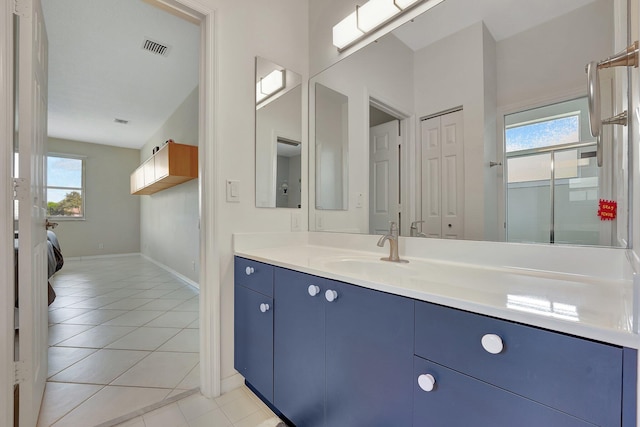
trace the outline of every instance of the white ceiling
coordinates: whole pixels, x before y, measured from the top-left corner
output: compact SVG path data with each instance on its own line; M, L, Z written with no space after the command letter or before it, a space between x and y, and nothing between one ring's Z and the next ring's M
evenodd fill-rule
M408 23L393 31L394 35L415 51L461 30L477 22L483 21L497 42L593 2L594 0L446 0Z
M198 26L138 0L42 0L49 41L49 85L48 132L51 137L140 149L194 89L198 84L200 31ZM169 45L170 49L166 58L141 49L145 38ZM130 121L127 125L115 123L116 118Z
M198 84L199 27L139 0L42 0L49 39L49 136L59 138L133 148L141 148ZM447 0L393 32L414 51L482 20L498 41L590 3L596 0ZM146 37L170 45L168 57L156 55L141 49ZM130 121L127 125L115 123L116 118Z

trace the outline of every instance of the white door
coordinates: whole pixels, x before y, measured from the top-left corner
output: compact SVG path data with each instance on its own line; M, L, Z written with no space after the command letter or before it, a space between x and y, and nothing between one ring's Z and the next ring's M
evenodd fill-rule
M395 120L390 122L375 126L370 128L370 170L369 221L371 234L386 234L389 230L390 221L396 222L400 227L399 220L400 204L399 195L399 121Z
M423 232L429 237L440 237L453 239L464 238L464 167L463 158L464 154L463 127L463 112L461 110L422 121L421 126L422 161L421 170L422 176L421 180L422 218L425 222Z
M47 376L47 348L48 328L47 291L47 249L45 223L46 218L45 161L47 130L47 67L48 59L47 38L40 0L19 0L17 9L19 20L17 71L16 76L18 88L18 131L19 177L24 191L19 191L19 270L19 338L18 343L20 380L19 409L19 427L30 427L36 425Z
M421 121L421 151L422 155L421 164L421 189L422 219L424 221L422 232L429 237L441 237L441 225L442 221L441 208L441 135L440 117L436 117Z

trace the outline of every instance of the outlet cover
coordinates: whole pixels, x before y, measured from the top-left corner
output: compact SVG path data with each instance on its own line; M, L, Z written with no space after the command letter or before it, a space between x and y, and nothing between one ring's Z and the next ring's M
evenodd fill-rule
M301 224L302 220L300 212L292 212L291 215L291 231L301 231Z

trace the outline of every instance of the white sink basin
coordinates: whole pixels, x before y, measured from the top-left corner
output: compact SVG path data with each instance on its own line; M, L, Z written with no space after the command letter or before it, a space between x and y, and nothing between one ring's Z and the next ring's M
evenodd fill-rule
M411 263L405 263L385 261L378 259L374 259L342 258L344 259L326 261L324 265L329 270L349 275L354 275L370 277L410 277L420 274L419 270L414 267Z

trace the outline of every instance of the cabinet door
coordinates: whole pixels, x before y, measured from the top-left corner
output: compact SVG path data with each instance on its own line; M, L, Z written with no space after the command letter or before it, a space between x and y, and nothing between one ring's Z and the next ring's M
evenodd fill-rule
M156 181L154 166L154 157L152 157L146 161L142 166L144 178L144 185L147 186L151 184Z
M170 148L169 144L165 144L154 156L155 166L155 179L157 180L166 177L169 173L169 160Z
M133 193L144 187L144 168L140 167L133 172L131 176L131 193Z
M413 425L417 427L421 426L438 427L459 427L480 426L503 427L539 427L544 426L585 427L593 425L561 412L480 381L421 358L415 357L415 369L413 381L414 393ZM418 377L424 374L430 374L435 381L434 389L427 392L419 386Z
M276 267L274 288L277 307L274 320L274 405L291 421L297 426L314 427L324 426L324 397L325 315L325 302L324 294L330 281L313 276ZM317 286L317 294L313 296L309 294L309 286Z
M414 312L414 305L412 300L339 282L332 282L330 290L335 291L338 298L331 302L326 302L326 426L404 427L412 424L412 399Z
M271 402L273 401L273 299L245 287L236 285L235 290L234 317L234 343L235 347L234 358L234 368L267 399Z

